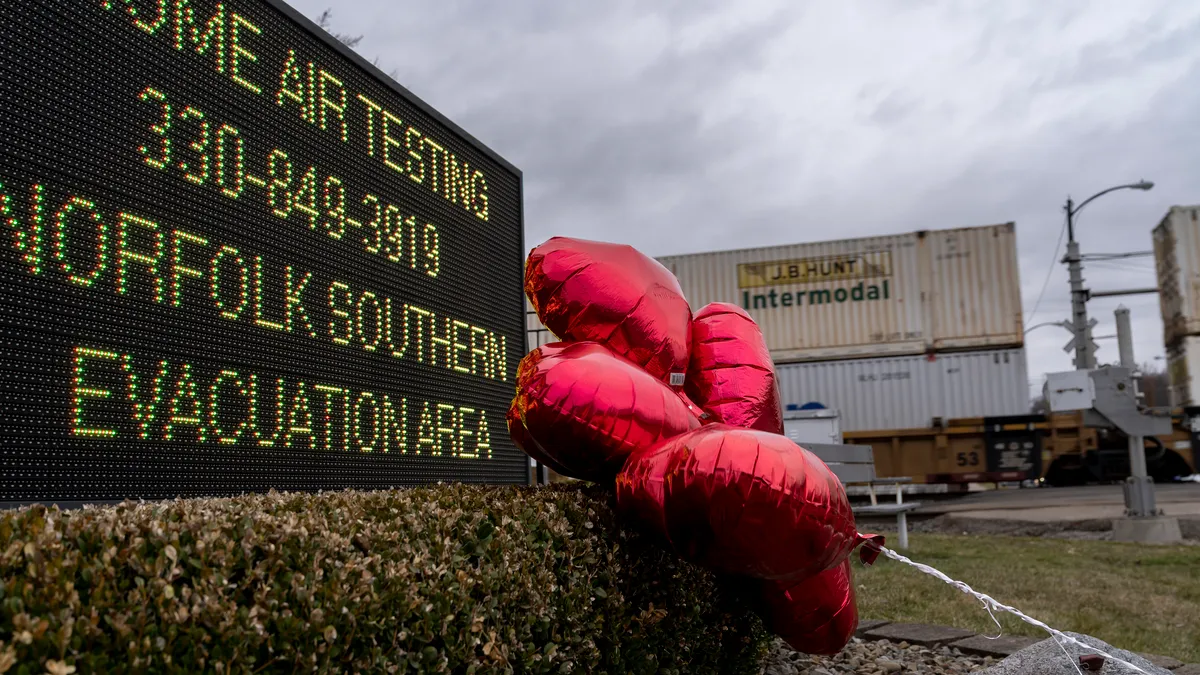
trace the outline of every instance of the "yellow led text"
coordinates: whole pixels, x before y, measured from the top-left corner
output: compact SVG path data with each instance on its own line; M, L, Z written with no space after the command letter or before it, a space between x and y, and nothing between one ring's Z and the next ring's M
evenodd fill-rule
M482 220L489 220L487 182L482 171L470 167L465 160L405 122L396 114L362 94L358 94L357 99L363 106L366 134L366 148L368 156L375 157L392 170L425 187L450 202L468 210Z
M232 9L235 3L206 0L100 0L99 7L112 12L123 8L133 26L145 35L170 41L177 53L208 61L215 70L243 90L273 98L277 107L294 110L299 119L354 146L398 173L485 222L489 220L489 185L486 175L411 121L404 119L377 96L356 91L346 76L303 56L276 36L267 35L262 23ZM277 79L266 74L266 64L276 64Z
M413 304L380 289L360 286L334 273L316 272L225 242L127 212L105 213L92 201L76 194L54 199L48 211L45 187L37 184L31 192L29 219L21 218L4 185L0 184L0 217L8 222L18 262L34 274L52 273L69 284L211 316L215 319L244 323L265 330L293 333L394 359L404 359L484 379L508 381L509 360L506 337L472 323Z
M240 130L228 124L218 124L193 106L172 107L165 93L149 86L140 95L140 101L153 106L147 142L139 147L147 165L176 174L193 185L209 185L231 199L239 199L249 185L259 188L271 215L321 232L330 237L435 279L440 271L440 238L437 225L421 221L373 193L356 193L352 198L344 181L313 166L296 166L286 151L276 148L267 155L263 164L265 175L261 177L247 173L245 138Z
M256 51L264 44L259 39L263 31L245 16L230 10L224 2L206 3L190 0L102 0L101 7L109 11L123 6L133 25L150 36L163 35L170 39L176 51L183 52L187 51L211 60L216 71L228 75L231 81L256 94L261 94L263 88L250 79L247 69L259 60ZM209 9L200 9L201 4Z
M73 386L71 429L76 436L130 440L181 441L240 446L302 448L340 452L409 454L489 460L492 456L490 423L485 410L441 401L417 400L394 394L296 378L270 377L242 368L201 369L185 361L148 361L132 354L78 345L71 355ZM89 411L89 401L121 399L122 405Z

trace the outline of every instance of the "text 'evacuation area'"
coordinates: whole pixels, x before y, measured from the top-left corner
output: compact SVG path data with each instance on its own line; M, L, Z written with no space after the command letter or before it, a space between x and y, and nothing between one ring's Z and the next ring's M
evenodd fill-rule
M72 355L73 407L73 435L127 442L140 440L177 441L367 453L394 453L481 459L491 458L491 432L486 410L443 402L411 399L401 394L362 390L336 383L261 375L243 367L206 368L182 360L144 359L131 353L77 345Z

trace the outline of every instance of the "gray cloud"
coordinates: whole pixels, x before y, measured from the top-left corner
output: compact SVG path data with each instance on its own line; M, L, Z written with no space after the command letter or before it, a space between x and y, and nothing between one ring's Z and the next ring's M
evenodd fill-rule
M867 117L871 122L882 127L890 127L904 120L917 112L919 103L915 99L906 97L901 91L892 91L883 97Z
M1085 252L1150 249L1150 231L1171 204L1200 203L1200 6L1187 2L1060 4L1029 1L804 4L776 0L571 3L535 0L490 3L458 1L398 4L383 0L344 0L334 6L337 30L366 35L357 50L397 73L398 80L525 171L527 240L531 245L557 233L625 241L653 255L1015 221L1018 225L1023 297L1028 318L1050 269L1049 285L1033 323L1066 317L1068 302L1065 268L1053 262L1066 195L1082 198L1111 185L1145 177L1158 183L1154 191L1111 194L1087 208L1078 228ZM1161 328L1155 296L1093 301L1102 334L1112 332L1112 310L1120 301L1132 308L1140 360L1163 354ZM1093 289L1153 285L1151 259L1090 265L1087 276ZM1030 377L1072 366L1059 348L1069 335L1048 327L1029 333ZM291 0L310 17L325 9L324 0ZM1115 360L1115 342L1106 341L1100 357Z

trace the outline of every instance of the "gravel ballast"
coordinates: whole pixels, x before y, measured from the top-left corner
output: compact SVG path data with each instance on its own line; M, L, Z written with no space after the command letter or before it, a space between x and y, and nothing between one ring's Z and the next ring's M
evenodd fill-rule
M930 675L943 675L973 673L980 675L1075 675L1084 670L1075 667L1081 654L1094 653L1074 645L1065 645L1071 661L1052 639L1043 640L1018 651L1004 659L988 656L971 655L949 646L930 648L882 640L866 640L855 636L841 653L833 656L814 656L796 652L779 640L774 641L763 664L762 675L839 675L852 673L870 675L891 675L895 673L922 673ZM1190 675L1193 668L1200 674L1200 666L1182 666L1173 672L1155 664L1143 656L1116 648L1094 637L1068 632L1066 634L1091 646L1135 664L1149 675ZM1100 672L1116 675L1138 672L1115 662L1106 662Z
M951 647L929 648L880 640L873 642L854 637L843 651L833 656L813 656L795 652L781 641L776 641L764 663L763 675L831 675L849 673L861 673L871 675L889 675L893 673L925 673L935 675L971 673L999 663L995 658L966 655Z

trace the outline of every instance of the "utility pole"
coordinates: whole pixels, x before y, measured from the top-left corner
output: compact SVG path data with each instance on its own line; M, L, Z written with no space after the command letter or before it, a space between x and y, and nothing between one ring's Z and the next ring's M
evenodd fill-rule
M1076 354L1075 361L1076 370L1091 370L1096 368L1095 353L1096 347L1091 334L1091 323L1088 319L1086 304L1090 296L1089 290L1085 289L1082 273L1082 257L1075 236L1075 216L1090 202L1101 196L1117 190L1130 189L1145 191L1152 190L1154 183L1142 180L1136 183L1114 186L1093 195L1076 206L1072 199L1068 197L1065 208L1067 221L1068 239L1066 254L1063 261L1068 264L1072 306L1072 326L1074 335L1073 346ZM1138 289L1130 291L1110 291L1102 295L1121 295L1151 292L1154 289Z
M1130 475L1124 486L1125 518L1113 520L1113 539L1120 541L1159 542L1179 541L1181 537L1177 519L1164 516L1156 506L1152 479L1148 476L1144 438L1171 435L1171 418L1147 412L1138 400L1129 310L1121 306L1115 313L1120 366L1097 368L1091 328L1095 321L1088 318L1086 304L1091 294L1083 285L1082 258L1075 236L1075 217L1088 203L1101 196L1120 189L1151 190L1154 183L1143 180L1136 183L1111 187L1094 195L1077 205L1068 197L1065 208L1068 236L1067 251L1063 261L1068 265L1072 298L1072 341L1064 349L1075 349L1075 371L1048 374L1042 390L1051 411L1083 411L1086 426L1117 429L1129 438ZM1143 289L1100 291L1097 296L1133 295L1154 292L1158 289Z
M1095 358L1087 312L1087 290L1083 287L1082 262L1078 243L1075 238L1074 227L1074 202L1068 197L1066 207L1068 238L1066 254L1064 260L1068 265L1071 294L1072 312L1072 325L1074 334L1075 364L1076 370L1089 370L1095 368Z

